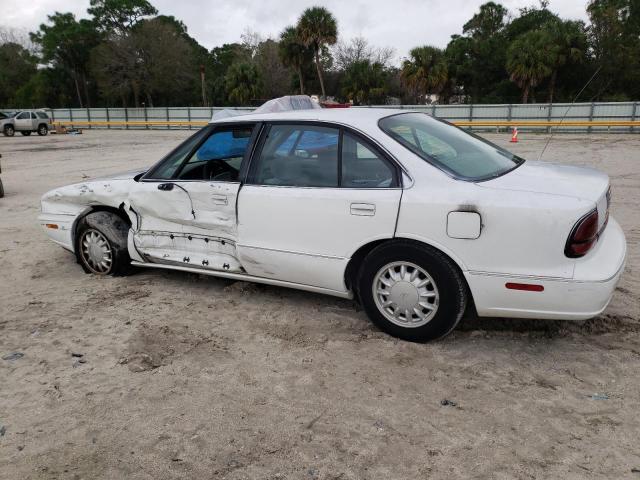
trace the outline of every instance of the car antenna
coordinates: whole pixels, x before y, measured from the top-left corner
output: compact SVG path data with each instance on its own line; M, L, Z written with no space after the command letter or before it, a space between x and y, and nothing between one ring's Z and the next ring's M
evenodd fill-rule
M602 67L601 64L591 77L585 84L575 97L572 102L567 109L564 114L560 121L558 126L560 126L575 103L579 97L587 87L590 84L600 71ZM555 134L554 130L550 135L541 152L537 160L540 161L549 144L551 140Z

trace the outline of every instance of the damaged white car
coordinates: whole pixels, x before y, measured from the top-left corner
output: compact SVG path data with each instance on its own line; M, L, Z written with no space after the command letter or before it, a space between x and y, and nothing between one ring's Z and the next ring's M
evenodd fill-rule
M427 341L450 333L468 307L482 316L559 319L585 319L603 312L609 301L625 265L626 241L619 224L609 216L610 188L608 176L595 170L526 161L474 135L424 114L404 110L353 109L315 109L227 117L213 122L193 135L147 171L114 176L55 189L43 196L40 223L51 239L74 253L85 271L100 275L127 273L132 266L171 269L307 290L348 298L356 298L374 323L389 334L412 341Z

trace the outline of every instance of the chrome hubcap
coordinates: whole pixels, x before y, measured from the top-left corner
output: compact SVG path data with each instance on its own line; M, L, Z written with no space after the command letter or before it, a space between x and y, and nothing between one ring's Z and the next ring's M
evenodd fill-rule
M101 274L105 274L110 271L112 264L112 251L108 241L103 234L98 231L93 229L88 229L83 235L81 239L81 254L85 263L94 273Z
M404 327L413 328L423 326L433 318L438 309L439 297L438 290L432 278L424 269L410 262L393 262L382 267L375 276L372 287L374 300L379 310L388 320L397 325Z

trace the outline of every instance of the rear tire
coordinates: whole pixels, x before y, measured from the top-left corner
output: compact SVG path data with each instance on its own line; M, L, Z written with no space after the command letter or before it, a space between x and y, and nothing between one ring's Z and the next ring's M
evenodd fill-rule
M41 124L38 128L37 132L39 136L46 136L48 133L48 129L47 125L43 124Z
M131 270L130 259L127 248L129 226L121 217L109 212L93 212L78 221L75 250L77 259L86 273L92 273L98 275L112 275L116 276L129 274Z
M456 265L441 252L435 249L415 242L402 240L381 245L370 252L364 260L358 277L358 292L363 308L373 323L388 334L401 339L416 342L424 342L444 337L454 329L464 314L468 299L468 290L465 280Z
M8 125L4 127L4 135L8 137L13 137L15 134L15 130L13 126L12 125Z
M20 133L24 136L30 136L32 132L30 131L21 131Z

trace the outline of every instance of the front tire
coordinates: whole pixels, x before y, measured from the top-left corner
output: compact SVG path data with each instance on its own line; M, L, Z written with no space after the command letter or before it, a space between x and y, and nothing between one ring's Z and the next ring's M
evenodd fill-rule
M417 342L424 342L444 337L454 329L464 314L468 298L468 291L464 278L452 261L441 252L433 248L410 241L397 241L377 247L367 255L361 268L358 283L358 292L363 308L373 323L390 335L405 340Z
M11 125L7 125L4 129L4 135L8 137L13 137L15 133L15 130L13 126Z
M76 240L76 258L86 272L98 275L126 275L131 271L130 259L127 248L127 242L129 227L121 217L109 212L93 212L78 221Z

